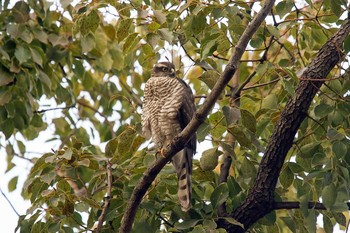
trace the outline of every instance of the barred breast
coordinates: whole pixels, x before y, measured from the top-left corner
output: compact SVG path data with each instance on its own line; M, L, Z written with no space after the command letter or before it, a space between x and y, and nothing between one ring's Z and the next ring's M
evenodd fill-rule
M143 132L145 136L152 137L152 139L156 144L159 149L164 146L172 140L174 136L181 132L181 127L176 118L182 103L183 94L184 95L187 88L177 78L161 77L151 77L146 83L144 94L143 112L142 117Z

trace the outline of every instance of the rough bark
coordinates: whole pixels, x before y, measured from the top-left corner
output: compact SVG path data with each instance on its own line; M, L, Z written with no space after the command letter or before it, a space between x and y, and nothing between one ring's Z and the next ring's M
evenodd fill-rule
M292 145L297 131L300 125L305 118L309 107L314 97L321 86L325 81L328 74L341 59L343 55L341 51L342 45L346 37L350 32L350 20L348 20L338 31L319 51L302 75L301 80L296 89L295 96L288 101L276 125L276 128L271 136L264 155L261 161L256 179L252 189L246 199L230 216L244 225L245 229L230 224L224 221L219 222L219 226L224 228L229 232L243 232L247 229L260 218L264 216L274 209L275 205L274 198L274 191L279 175L281 169L287 154Z

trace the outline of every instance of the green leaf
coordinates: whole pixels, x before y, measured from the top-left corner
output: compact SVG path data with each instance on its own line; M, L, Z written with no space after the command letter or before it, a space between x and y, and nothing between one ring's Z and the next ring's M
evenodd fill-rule
M14 18L17 23L25 23L27 22L29 18L29 14L30 10L28 5L26 2L22 1L17 1L15 5L12 10L12 13Z
M306 218L306 227L309 233L313 233L316 232L316 218L315 209L310 209L307 217Z
M64 153L64 154L59 157L63 158L67 160L71 160L72 158L73 153L71 149L69 147Z
M62 208L62 213L67 216L71 216L74 212L74 203L73 203L70 201L66 199L64 203L63 210Z
M212 205L215 210L219 205L220 205L226 201L229 196L229 192L228 190L227 183L222 183L216 187L212 193L210 199Z
M62 192L67 193L71 191L71 187L68 182L64 179L61 179L57 184L57 190L62 191Z
M242 109L240 110L241 114L241 120L243 125L252 132L255 133L256 131L256 120L253 114L252 115L249 111Z
M288 92L288 94L292 95L292 97L295 93L295 89L293 85L293 81L291 80L289 80L282 78L281 81L282 84L284 89Z
M247 156L245 156L242 163L241 168L241 172L244 174L248 177L255 177L256 173L256 169L254 163L247 158Z
M333 224L329 217L327 215L323 214L323 227L326 233L333 233Z
M92 10L88 15L82 17L80 21L79 20L79 25L80 31L83 36L87 34L91 31L91 32L95 32L95 31L99 25L100 21L100 19L97 11L96 10Z
M95 38L93 34L91 33L89 33L87 34L83 36L82 36L81 40L82 52L85 53L89 52L93 49L95 48Z
M174 35L173 37L173 35L171 31L168 31L170 30L166 28L162 28L158 30L158 32L160 36L162 39L167 41L168 42L172 43Z
M2 123L0 125L0 131L1 131L5 134L5 138L8 139L12 136L14 129L14 123L12 119L7 119L9 120L6 120Z
M40 79L42 83L46 85L50 90L51 88L51 81L49 77L46 73L41 70L39 70L38 78Z
M205 229L211 230L215 230L217 227L217 225L215 221L213 220L204 219L202 224Z
M30 124L33 125L33 126L38 128L43 126L44 123L42 119L39 114L34 114Z
M282 18L283 18L283 16L291 12L291 10L293 6L292 2L290 1L282 1L278 3L275 8L276 9L276 13Z
M133 33L131 34L127 37L125 42L123 46L123 51L126 53L131 51L135 49L134 46L140 41L140 37L138 37L138 33Z
M244 225L238 221L233 218L225 217L226 218L222 218L224 219L231 224L239 226L243 229L244 229Z
M330 2L330 6L333 13L338 17L340 17L342 13L341 2L337 0L331 0Z
M226 121L226 125L230 125L235 124L237 123L241 116L241 113L239 109L237 108L233 108L228 106L224 106L222 109L222 111L225 117Z
M281 172L279 179L281 183L284 188L288 188L293 182L294 178L294 174L293 173L289 167L290 166L285 166L283 170Z
M128 36L130 27L133 21L133 19L128 18L126 19L122 19L119 23L119 25L117 31L117 36L118 42L120 42L125 38Z
M347 225L346 222L347 222L346 218L343 213L337 212L333 212L333 216L336 221L336 222L345 227Z
M301 154L302 157L305 158L309 158L313 156L319 148L320 142L314 142L304 145L300 148Z
M271 109L276 109L278 106L278 100L276 95L274 94L270 94L266 96L265 96L262 103L262 108Z
M282 220L290 230L292 232L296 232L296 225L292 218L290 217L281 217Z
M176 229L181 230L183 230L191 228L197 225L197 223L201 220L197 219L191 219L187 220L184 220L184 221L180 223L176 223L175 225Z
M251 141L249 137L239 125L235 125L231 126L227 129L236 139L239 143L240 145L245 147L250 148L251 144Z
M9 103L12 98L12 95L10 90L8 90L4 91L0 90L0 106L2 106L8 103Z
M114 138L110 140L106 145L105 150L105 154L107 158L112 158L114 155L118 147L118 138Z
M208 40L202 43L200 54L201 54L201 59L202 61L206 59L207 57L212 55L216 48L217 47L216 40L212 39Z
M327 209L330 209L335 203L337 195L337 190L333 183L331 183L323 188L322 193L322 202Z
M17 139L17 144L20 151L22 155L23 154L26 152L26 147L22 141L18 140Z
M271 35L272 35L276 38L278 39L280 36L279 29L277 27L270 25L268 25L266 26Z
M332 145L332 149L337 158L342 159L340 158L344 158L347 153L347 147L343 142L339 141L334 141Z
M350 51L350 35L349 35L345 38L343 48L344 46L345 53L349 53Z
M214 70L208 70L204 72L203 72L201 76L200 75L199 80L203 81L210 89L212 89L216 83L219 77L219 74Z
M42 67L43 65L44 54L42 50L40 49L42 48L36 47L30 47L31 56L34 62Z
M116 36L116 31L114 27L115 26L109 25L105 25L102 27L104 32L108 37L110 40L114 40Z
M9 192L11 192L15 190L17 186L18 178L18 176L13 177L11 180L10 180L8 184L8 188Z
M166 13L160 10L153 10L153 13L158 23L159 22L161 24L165 23L166 21L166 15L163 13Z
M161 24L157 24L159 23L153 21L153 22L150 23L147 27L148 31L153 32L159 29L160 25Z
M15 51L15 56L17 59L21 64L25 62L31 58L31 53L29 49L25 47L21 46L18 46Z
M322 104L317 105L314 110L315 114L319 119L327 116L335 109L331 106L326 104L320 103Z
M236 182L234 178L231 177L233 176L229 176L227 182L230 197L234 197L238 195L242 190L242 189L238 183Z
M196 35L202 32L206 27L206 16L204 14L200 13L198 15L193 17L191 27L194 34Z
M198 142L200 142L204 141L206 136L208 136L209 133L211 129L211 125L206 122L208 121L206 121L202 123L199 127L197 131L197 138Z
M200 159L200 165L203 171L210 171L214 169L218 164L218 158L222 153L222 152L218 150L218 147L214 147L204 151Z
M13 82L14 78L14 75L11 73L1 65L0 66L0 87L3 86L4 86L12 82ZM0 101L1 103L1 99Z
M253 37L250 41L250 45L254 48L259 48L264 41L261 37Z

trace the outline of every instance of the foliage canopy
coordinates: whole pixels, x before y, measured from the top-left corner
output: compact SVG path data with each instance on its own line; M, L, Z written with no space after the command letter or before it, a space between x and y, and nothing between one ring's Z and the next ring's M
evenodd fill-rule
M197 106L201 105L213 87L231 55L239 38L262 4L258 1L151 1L145 0L80 2L76 4L63 0L56 2L27 0L9 5L8 0L1 4L0 21L0 127L1 147L6 149L9 172L16 164L12 162L14 157L29 158L33 165L23 187L23 198L31 200L32 206L25 215L20 217L17 229L21 232L61 232L86 231L95 228L103 210L104 196L111 185L111 200L104 219L103 232L113 232L119 229L126 205L135 186L146 169L155 159L155 152L140 134L140 117L143 89L154 64L167 56L175 63L180 77L184 77L195 93ZM236 208L246 197L255 179L260 160L278 119L288 99L293 97L302 72L319 50L345 21L347 0L301 1L277 1L272 11L251 39L249 45L240 62L238 79L225 89L208 117L197 132L198 142L211 148L203 152L203 157L215 160L201 167L205 161L195 160L193 172L193 208L187 213L182 212L177 202L177 180L170 165L165 167L147 193L136 215L133 232L184 232L226 232L217 228L217 208L224 202L229 212ZM275 192L277 201L299 201L301 208L290 210L275 210L253 225L253 231L276 232L314 232L322 226L316 225L316 217L322 215L324 232L332 232L335 223L346 226L344 211L348 210L350 179L350 134L349 127L350 106L348 92L350 88L349 65L350 36L344 42L345 57L329 75L329 79L314 98L307 117L300 126L282 169ZM61 145L37 158L30 157L25 145L43 133ZM231 154L232 164L227 182L218 183L219 166L212 166L223 153ZM232 108L230 94L237 84L241 89L239 105ZM308 202L321 200L327 210L309 209ZM110 161L113 181L107 184L107 160ZM18 177L14 177L9 184L9 191L16 189ZM232 224L240 224L233 219L225 218ZM237 143L231 142L232 135Z

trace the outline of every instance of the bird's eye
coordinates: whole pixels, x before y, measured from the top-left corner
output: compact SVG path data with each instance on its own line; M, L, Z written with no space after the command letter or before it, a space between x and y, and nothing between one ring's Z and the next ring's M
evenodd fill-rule
M164 71L168 71L168 68L167 67L163 67L162 70L162 71L166 72Z

